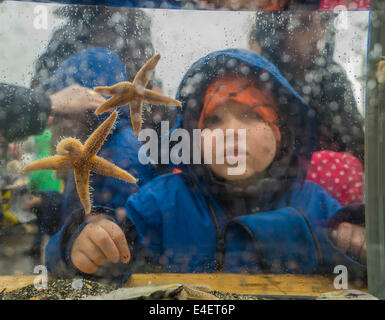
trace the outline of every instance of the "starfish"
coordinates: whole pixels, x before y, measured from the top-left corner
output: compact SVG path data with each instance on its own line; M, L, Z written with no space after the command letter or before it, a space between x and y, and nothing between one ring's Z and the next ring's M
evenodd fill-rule
M76 188L81 202L87 215L91 210L91 203L89 191L89 181L90 171L106 176L110 176L130 183L136 183L136 179L131 175L122 169L110 162L96 155L102 146L117 118L117 112L113 112L89 137L83 145L77 138L66 138L61 140L56 147L57 155L37 160L28 165L23 168L23 172L29 172L35 170L74 170Z
M109 87L95 87L93 90L98 93L113 97L106 101L95 110L96 115L113 110L118 107L130 103L130 111L131 121L135 136L138 135L140 131L142 123L142 105L143 101L153 104L162 104L168 106L181 106L181 102L163 95L152 90L146 89L145 88L160 58L159 53L147 61L145 65L139 70L134 79L133 83L127 81L118 83Z

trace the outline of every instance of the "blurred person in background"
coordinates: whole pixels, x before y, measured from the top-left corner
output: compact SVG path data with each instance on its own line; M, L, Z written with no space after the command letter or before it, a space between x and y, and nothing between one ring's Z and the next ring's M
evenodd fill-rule
M96 86L110 86L122 81L132 81L138 71L154 53L150 34L151 21L142 11L138 10L92 6L66 6L58 9L55 14L66 19L67 23L54 32L45 52L40 56L36 64L36 71L30 87L42 90L48 94L53 94L68 87L75 85L91 89ZM139 164L138 153L141 143L134 135L131 126L129 111L129 106L120 107L120 115L112 134L108 137L99 154L132 174L139 180L138 185L128 184L111 177L93 176L92 183L94 203L120 208L129 194L135 193L142 184L151 179L157 174L154 166ZM42 192L25 204L25 208L36 210L41 219L41 232L50 235L58 231L66 218L64 209L81 207L75 188L73 172L64 172L59 175L66 182L63 193L52 191ZM84 141L95 128L105 119L106 115L97 116L90 111L79 115L53 118L53 146L57 143L60 136L73 136Z
M256 16L256 22L249 38L249 46L253 51L262 55L276 64L289 82L302 96L315 112L317 131L317 146L308 170L307 179L320 185L343 205L363 202L364 124L364 120L358 109L351 85L343 68L333 59L335 39L334 21L336 14L332 12L284 12L268 13L258 12Z
M27 136L35 135L38 157L42 157L50 152L47 137L51 135L50 131L47 124L52 116L62 116L72 114L80 114L86 110L95 110L105 99L100 95L91 94L89 89L76 85L72 85L51 95L45 94L42 90L36 89L31 89L16 85L5 83L0 83L0 180L0 222L4 222L5 226L12 226L18 223L18 220L10 210L3 211L4 201L9 201L1 198L1 194L10 192L9 187L15 184L21 185L24 181L21 175L21 170L26 161L28 161L28 156L19 154L21 143ZM31 185L32 189L37 190L45 189L53 187L57 189L58 181L54 182L49 173L45 173L43 178L39 173L35 173L31 178ZM11 194L6 196L10 198Z
M326 12L281 12L279 13L257 13L255 26L251 32L249 46L252 50L262 55L275 63L293 86L313 108L316 112L318 141L316 150L330 150L338 152L349 152L363 162L364 156L363 118L358 110L355 98L349 81L343 68L333 59L335 35L332 27L335 14Z

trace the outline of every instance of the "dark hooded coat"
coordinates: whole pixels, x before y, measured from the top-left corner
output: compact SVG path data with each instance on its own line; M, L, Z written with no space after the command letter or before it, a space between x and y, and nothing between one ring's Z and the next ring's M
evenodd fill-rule
M298 18L295 12L257 12L256 17L256 23L250 35L250 42L257 42L262 51L261 55L265 57L277 66L282 74L311 107L314 111L317 124L317 143L315 147L316 151L327 150L350 153L363 162L364 158L364 120L357 108L357 104L353 93L351 84L343 68L333 59L335 43L335 35L333 25L334 13L324 12L318 13L326 24L326 43L324 49L316 56L312 57L312 64L305 68L300 61L293 60L294 58L285 53L285 42L290 41L296 31L292 31L292 21ZM301 30L308 32L319 32L316 30L308 30L309 26L301 25ZM296 72L305 74L305 81L299 81ZM297 67L292 68L293 64Z

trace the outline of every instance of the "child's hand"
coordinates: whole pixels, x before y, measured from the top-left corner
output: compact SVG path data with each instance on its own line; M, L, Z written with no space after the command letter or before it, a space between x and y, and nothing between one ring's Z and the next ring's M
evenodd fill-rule
M40 197L32 196L23 204L22 209L25 211L29 211L33 209L33 208L37 208L41 207L42 201L42 199Z
M114 223L100 216L93 216L91 222L86 225L75 240L71 250L71 262L81 271L88 274L95 273L100 266L104 265L107 261L117 263L120 261L124 263L128 263L131 257L127 242L124 234L120 227Z
M360 226L345 222L341 222L331 233L331 238L336 245L342 250L350 255L362 263L366 263L366 233L365 228Z

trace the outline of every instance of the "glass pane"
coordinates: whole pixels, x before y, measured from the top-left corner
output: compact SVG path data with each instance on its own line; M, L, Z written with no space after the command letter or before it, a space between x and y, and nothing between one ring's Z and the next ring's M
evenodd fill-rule
M0 92L1 228L0 273L16 282L23 278L32 285L37 274L43 279L47 272L55 278L69 278L76 298L90 294L83 285L86 278L104 285L121 283L148 284L148 272L156 284L176 283L171 274L183 274L187 277L214 275L225 278L235 274L234 283L268 281L260 275L269 274L285 289L280 291L271 283L264 283L269 289L251 288L238 293L274 295L284 293L303 298L341 289L367 290L366 241L364 202L364 140L366 73L369 10L367 1L353 1L348 7L337 1L309 1L301 6L297 1L161 1L156 5L142 4L140 8L72 5L6 1L0 4ZM94 292L101 295L112 288L106 287ZM225 293L229 286L211 288Z

